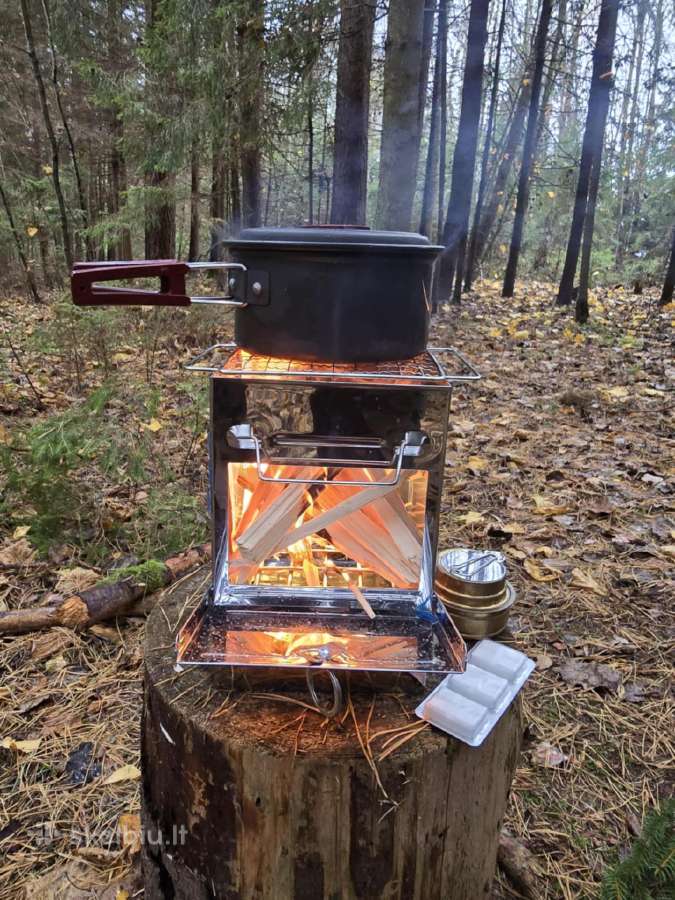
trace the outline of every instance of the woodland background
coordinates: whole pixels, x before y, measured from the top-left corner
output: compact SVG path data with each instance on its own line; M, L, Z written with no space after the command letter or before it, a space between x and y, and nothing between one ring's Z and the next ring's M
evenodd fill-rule
M453 394L441 519L442 546L489 546L504 551L518 598L509 632L538 665L523 694L527 733L504 827L524 861L520 879L504 853L494 887L495 898L670 897L675 889L672 657L675 541L673 241L674 211L673 6L666 0L271 0L147 0L0 0L0 899L135 895L138 886L138 756L143 648L142 600L132 616L78 631L66 626L15 635L12 617L41 618L104 580L109 589L131 578L141 594L162 583L163 559L207 540L207 384L181 368L201 349L232 337L232 315L211 309L76 309L66 281L72 260L159 257L206 259L221 256L220 240L245 226L340 222L422 231L445 246L436 284L432 342L460 347L485 376L482 382ZM313 738L302 722L294 741L297 753Z
M670 251L673 220L673 8L666 0L598 3L585 0L474 0L469 4L446 0L232 0L149 0L145 3L23 0L5 3L1 44L0 169L0 257L5 274L22 265L28 278L47 287L58 284L74 259L152 257L201 259L217 253L216 238L236 234L241 226L344 222L397 230L419 230L447 246L439 292L450 293L458 253L466 287L478 273L501 277L509 261L504 293L513 294L514 272L559 281L571 232L593 238L592 270L581 283L661 283ZM578 251L569 258L560 302L570 299Z

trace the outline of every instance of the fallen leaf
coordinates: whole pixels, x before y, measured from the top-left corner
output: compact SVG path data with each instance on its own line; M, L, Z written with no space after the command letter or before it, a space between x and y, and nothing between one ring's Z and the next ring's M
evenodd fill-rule
M142 423L141 427L145 429L155 433L162 429L162 424L157 418L152 418L149 423Z
M537 765L547 768L556 768L568 761L569 757L563 753L561 749L554 746L549 742L544 741L537 745L537 747L533 750L532 755L533 762Z
M463 522L463 524L468 526L477 524L481 523L485 521L483 515L475 511L470 511L459 518L459 521Z
M25 230L28 237L32 238L33 237L37 234L39 230L37 226L32 225L28 226L27 226Z
M659 548L661 552L670 557L675 558L675 544L665 544Z
M42 166L42 170L45 175L49 176L53 174L53 168L51 165L47 164L43 164Z
M622 676L618 671L606 664L579 660L568 660L553 669L566 683L580 686L586 689L595 689L600 688L616 694L622 682Z
M16 541L26 536L26 535L30 530L31 525L22 525L15 528L12 534L12 540Z
M629 397L629 390L624 386L619 385L609 388L601 388L602 393L608 400L623 400Z
M552 657L547 654L543 653L536 656L536 669L541 671L545 671L552 667L553 663Z
M605 596L607 592L589 573L577 568L573 568L571 575L571 585L578 588L591 591L600 596Z
M538 494L533 496L533 498L535 505L533 512L538 515L549 516L556 516L561 515L570 511L570 507L566 505L556 505L543 496Z
M134 765L129 764L121 767L116 770L101 783L105 785L110 785L132 780L136 780L140 778L141 774L140 770Z
M560 572L546 572L530 558L524 560L523 566L528 574L536 581L542 583L550 582L560 578Z
M490 462L486 459L478 456L470 456L465 466L472 472L476 474L488 468Z
M74 636L70 630L56 628L38 636L34 639L31 648L31 658L35 661L41 661L49 658L55 654L62 652L65 648L71 646L75 640Z
M16 740L12 738L5 738L0 741L0 746L11 750L23 753L29 753L38 749L41 743L41 738L28 740Z
M48 660L45 665L45 669L48 673L52 673L57 672L62 670L66 667L67 663L66 659L63 655L59 655Z
M55 591L64 595L71 594L76 594L93 586L101 579L101 575L93 570L78 566L70 568L61 568L57 570L57 581L55 587Z
M36 555L36 551L24 536L18 540L12 542L4 546L0 551L0 565L9 566L22 566L31 564L34 560Z
M118 862L120 855L120 851L115 851L100 847L82 846L74 849L74 854L90 863L99 866L110 867Z
M122 814L118 821L118 831L120 835L120 841L122 848L128 850L131 856L140 852L141 848L141 823L139 814Z

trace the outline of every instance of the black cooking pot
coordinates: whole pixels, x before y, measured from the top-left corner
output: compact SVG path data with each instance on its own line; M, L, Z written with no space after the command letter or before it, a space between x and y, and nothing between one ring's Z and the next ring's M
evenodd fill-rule
M233 273L233 292L240 295L239 280L247 280L249 306L237 310L235 318L235 341L249 351L304 360L344 362L406 359L419 353L427 346L433 265L442 247L432 246L427 238L417 234L330 226L301 228L257 228L244 230L236 240L226 242L233 261L246 266L246 272ZM266 303L251 303L250 289L256 283L268 285Z
M193 303L224 303L237 307L235 317L235 340L241 347L255 353L313 361L348 362L405 359L424 351L428 334L433 264L442 247L432 245L427 238L415 233L372 231L366 228L323 226L302 228L255 228L242 230L238 238L224 242L229 249L231 263L186 263L169 260L77 264L71 276L73 299L77 305L189 305ZM228 297L188 297L184 277L193 268L227 268ZM159 276L161 291L96 286L100 281Z

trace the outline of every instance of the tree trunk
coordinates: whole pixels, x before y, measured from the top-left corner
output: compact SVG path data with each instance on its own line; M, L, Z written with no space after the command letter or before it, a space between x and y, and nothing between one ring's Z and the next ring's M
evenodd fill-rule
M574 209L564 266L557 298L557 305L569 305L571 301L581 242L583 228L587 210L590 179L594 156L601 156L604 134L604 130L612 82L612 65L618 10L618 0L603 0L600 12L596 42L593 55L593 69Z
M173 258L175 254L176 230L176 208L174 192L175 184L175 173L167 171L163 166L154 165L145 174L145 185L151 190L146 194L145 209L145 256L149 259ZM149 104L156 112L161 103L159 79L151 69L146 87ZM161 17L163 0L148 0L147 21L148 38L151 36ZM148 137L151 147L162 139L155 129L151 129Z
M333 171L333 191L330 220L335 224L365 224L366 215L368 151L369 94L373 32L377 0L340 0L341 9L338 52Z
M28 0L20 0L21 11L28 55L30 59L35 81L41 110L51 149L52 157L51 173L59 210L59 214L63 244L64 255L68 269L72 269L73 259L71 238L65 201L60 178L60 157L58 143L54 129L48 105L44 81L35 47Z
M665 277L662 292L659 301L659 306L664 306L672 302L675 279L675 229L674 227L672 238L670 254L668 266Z
M191 262L199 259L200 253L200 170L199 139L194 137L191 149L190 166L191 180L189 248L188 257Z
M439 127L442 55L441 17L445 10L447 0L440 0L438 16L439 23L434 70L430 123L421 212L419 230L421 234L431 237L438 181L439 141L438 137Z
M174 194L175 174L156 170L149 173L146 177L146 185L151 188L151 195L145 206L145 256L149 259L172 259L175 255L176 225L176 212Z
M52 33L49 0L42 0L42 5L46 26L46 34L51 56L51 79L57 107L67 141L74 173L80 212L82 218L81 227L86 230L88 226L88 210L74 140L63 104L58 74L58 61ZM92 259L92 250L90 238L87 234L85 241L88 261Z
M620 141L618 155L618 204L615 261L617 268L623 267L625 247L625 236L624 211L630 188L630 178L635 134L639 101L638 96L644 50L644 29L648 0L639 0L637 7L637 18L630 60L626 87L623 98L620 119Z
M388 230L409 231L415 190L420 137L420 90L422 63L424 12L425 0L390 0L385 48L382 127L380 157L380 170L376 217L378 227Z
M646 111L642 132L642 137L636 160L635 175L633 180L630 201L628 209L629 217L629 225L625 240L625 246L627 250L631 245L636 225L638 224L647 165L652 145L657 128L656 113L656 104L657 88L660 83L660 63L663 40L663 0L658 0L657 4L650 7L650 12L654 20L654 39L652 53L652 67Z
M5 191L0 181L0 202L2 203L15 244L17 252L24 274L25 280L31 296L36 303L40 303L41 301L34 275L24 251L20 236L16 228L14 219L8 196Z
M575 306L575 320L580 324L586 324L589 314L588 297L591 256L597 199L601 170L601 152L594 157L590 177L587 208L582 239L579 282Z
M493 137L499 85L501 55L506 14L506 0L502 0L502 5L497 36L493 77L482 157L479 183L472 230L466 266L464 290L468 292L471 288L475 272L476 256L477 232L482 213L487 181L489 159Z
M472 195L481 104L484 53L487 37L487 23L489 0L472 0L470 9L466 58L464 71L458 133L453 156L452 181L446 221L443 233L443 243L446 248L440 259L438 288L442 292L451 289L454 275L458 277L458 286L453 295L453 301L458 302L461 287L463 248L466 243Z
M535 43L535 63L528 115L518 187L516 206L509 254L502 291L503 298L513 296L524 227L525 216L529 198L530 177L535 153L538 130L539 105L546 53L547 38L554 0L543 0Z
M447 72L447 41L448 37L447 0L439 0L439 39L441 43L440 74L440 101L438 183L438 201L436 234L439 241L442 233L445 210L445 193L447 154L447 99L448 95ZM434 290L434 311L436 307L437 290ZM439 266L435 266L435 280L437 279Z
M471 748L424 724L407 740L385 744L391 730L417 722L409 715L426 691L405 674L385 676L350 673L347 716L329 720L296 704L310 701L303 672L202 667L176 674L174 640L180 614L200 583L194 577L176 588L149 617L146 628L144 708L142 730L142 817L145 840L142 859L146 900L329 900L487 900L491 895L501 821L519 754L522 730L519 699L511 705L481 748Z
M499 156L499 162L492 186L475 234L475 249L474 264L477 265L484 256L489 237L498 216L504 208L505 193L511 170L522 136L529 103L531 84L531 73L529 63L524 73L519 92L516 99L512 117Z
M239 96L239 133L242 189L241 200L241 219L244 227L258 227L261 223L261 148L262 142L261 123L263 99L263 71L265 50L264 39L264 23L265 5L264 0L246 0L241 11L241 16L237 29L240 83Z

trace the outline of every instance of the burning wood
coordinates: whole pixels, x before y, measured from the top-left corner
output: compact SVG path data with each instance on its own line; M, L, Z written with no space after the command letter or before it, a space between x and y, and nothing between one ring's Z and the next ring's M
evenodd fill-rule
M310 488L305 483L261 482L251 478L249 473L231 481L232 508L240 510L238 521L234 520L231 571L237 582L244 583L254 580L264 561L286 550L290 555L290 565L281 567L290 586L298 576L306 586L320 587L326 577L321 572L332 565L326 562L318 563L312 552L330 538L327 550L333 548L368 571L378 575L394 587L405 588L417 586L422 558L421 535L400 493L408 480L419 479L419 473L404 473L396 486L377 482L390 476L388 472L364 468L344 468L337 471L324 468L281 466L267 469L273 478L316 479L323 473L334 476L322 485ZM364 487L341 483L355 480L372 482L372 486Z

